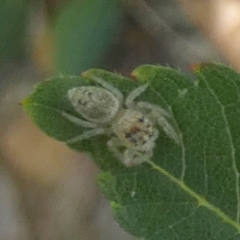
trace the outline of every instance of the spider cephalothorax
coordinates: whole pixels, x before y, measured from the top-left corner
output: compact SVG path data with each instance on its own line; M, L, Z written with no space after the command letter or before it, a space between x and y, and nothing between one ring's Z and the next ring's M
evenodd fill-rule
M123 95L119 90L100 78L94 77L92 79L102 86L84 86L73 88L68 91L68 98L75 110L81 117L80 119L67 114L63 114L66 118L82 127L89 128L83 133L66 142L71 143L97 136L105 134L111 137L107 143L107 145L110 151L127 167L140 164L148 160L153 154L153 150L155 146L155 142L159 135L158 127L160 127L166 135L172 139L176 144L180 143L179 135L167 119L172 117L170 114L159 106L148 102L135 102L136 98L147 89L148 84L145 84L136 88L127 96L125 102Z

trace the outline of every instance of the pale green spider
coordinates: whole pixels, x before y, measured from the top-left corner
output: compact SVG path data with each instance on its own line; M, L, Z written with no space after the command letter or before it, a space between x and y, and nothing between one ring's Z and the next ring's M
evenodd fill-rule
M93 137L97 135L108 135L110 138L107 143L109 150L127 167L140 164L152 157L156 139L158 138L159 134L157 127L159 126L167 136L171 138L176 144L180 143L179 135L167 119L171 119L171 115L165 110L158 105L147 102L135 102L134 100L148 88L148 83L140 86L135 89L127 96L125 101L122 93L116 88L102 79L97 77L92 77L93 80L101 86L84 86L73 88L68 91L68 98L75 110L82 118L73 117L73 116L65 113L62 115L72 122L80 126L89 129L77 136L67 141L67 143L72 143Z

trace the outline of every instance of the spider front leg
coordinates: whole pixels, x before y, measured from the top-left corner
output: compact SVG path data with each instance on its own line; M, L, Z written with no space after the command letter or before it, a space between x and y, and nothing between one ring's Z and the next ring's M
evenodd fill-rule
M94 123L87 121L81 119L67 113L63 112L62 115L64 117L67 119L71 122L81 127L86 128L93 128L90 130L88 130L84 132L80 135L74 137L66 141L66 143L74 143L80 141L85 140L98 135L108 134L109 132L110 131L106 128L101 128L96 126L99 126L95 123Z
M125 104L127 108L134 108L135 104L134 100L140 95L148 88L149 84L150 83L146 83L146 84L140 86L135 89L131 92L130 93L126 99Z
M130 167L135 166L147 161L148 160L152 157L153 153L152 151L142 152L140 152L134 148L127 148L125 147L120 140L116 138L113 138L109 140L107 144L110 151L112 151L116 158L118 158L126 167ZM123 147L127 149L121 151L120 149L122 147Z
M159 106L151 103L145 102L138 102L137 105L137 107L144 111L150 111L149 116L157 121L158 125L161 127L165 134L173 140L178 145L180 145L181 141L180 135L177 132L168 120L167 118L171 119L172 117L168 112Z
M96 129L92 129L82 133L83 134L74 137L66 141L65 143L73 143L88 139L95 136L100 135L109 134L109 130L105 128L94 128Z
M134 166L139 165L149 160L152 156L153 155L153 151L151 150L152 151L140 152L135 150L137 149L131 148L130 149L126 149L124 153L124 162L122 163L128 167L130 167Z
M79 118L69 114L65 112L62 112L62 116L71 122L79 126L86 128L96 128L97 126L97 124L95 123L90 122L85 120L83 120Z
M110 139L107 143L107 145L109 149L115 156L117 158L122 162L123 162L123 157L124 157L122 152L118 149L124 146L123 145L122 143L118 138L114 137Z

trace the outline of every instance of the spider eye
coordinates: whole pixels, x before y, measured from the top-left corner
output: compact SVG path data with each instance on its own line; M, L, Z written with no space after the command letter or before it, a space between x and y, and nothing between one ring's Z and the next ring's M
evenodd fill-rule
M77 100L78 105L86 106L84 105L86 105L86 101L85 103L82 99L78 99L78 102Z
M92 94L93 95L91 91L89 91L88 93L87 91L87 96L90 98L92 98Z
M143 116L137 120L140 122L144 122L145 120L145 119Z

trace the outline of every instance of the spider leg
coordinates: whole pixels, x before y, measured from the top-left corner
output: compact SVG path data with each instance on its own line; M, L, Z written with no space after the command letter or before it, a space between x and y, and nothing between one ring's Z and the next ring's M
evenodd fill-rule
M174 140L177 145L180 145L181 140L180 139L179 135L171 125L166 119L167 118L157 115L156 117L158 121L159 126L162 128L166 135L172 139L173 140Z
M112 151L116 158L118 158L122 163L123 161L124 156L123 155L119 149L119 147L122 147L123 145L119 139L115 137L111 138L107 143L107 145L110 151Z
M150 110L150 117L152 117L157 120L158 125L160 126L167 136L171 138L179 146L181 141L179 135L174 128L168 121L166 118L172 118L170 114L165 110L158 106L154 104L152 104L145 102L138 102L137 105L140 109L146 110Z
M164 109L157 105L152 103L144 102L138 102L137 105L138 107L153 111L159 112L162 115L168 118L172 118L171 114Z
M114 137L115 138L110 139L107 144L110 150L111 151L112 151L116 158L117 158L127 167L131 167L135 165L138 165L150 159L153 154L153 151L146 151L142 153L134 148L128 148L123 151L123 154L119 149L119 147L125 147L120 140Z
M62 116L67 119L71 122L79 126L89 128L96 128L97 126L97 124L91 122L85 121L79 118L69 114L65 112L62 112Z
M147 151L143 153L141 152L135 151L137 150L130 148L132 149L126 149L124 153L123 164L128 167L130 167L142 164L143 163L150 159L152 157L153 153L152 151Z
M92 129L84 132L80 135L74 137L64 142L67 143L74 143L80 141L85 140L98 135L108 134L109 133L108 129L104 128L94 128L96 129Z
M149 85L149 83L147 83L143 85L138 87L131 92L130 93L126 99L125 104L127 108L132 108L134 104L134 100L142 93L146 90Z
M155 145L155 141L158 137L159 136L159 132L155 127L153 130L153 136L151 137L152 143L152 149L153 149Z
M106 89L113 93L119 100L122 105L124 97L123 95L119 90L110 84L99 77L93 76L89 77L96 82L101 85Z

